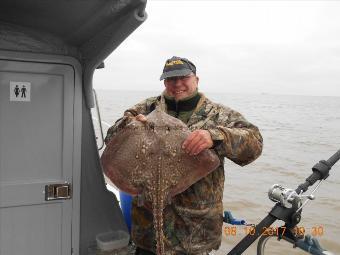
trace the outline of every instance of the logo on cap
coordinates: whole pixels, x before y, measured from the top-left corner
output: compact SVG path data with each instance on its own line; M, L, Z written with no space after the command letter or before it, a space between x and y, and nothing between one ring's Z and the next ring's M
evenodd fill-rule
M181 62L183 61L179 59L177 60L173 60L169 62L166 63L165 66L182 65L185 63Z

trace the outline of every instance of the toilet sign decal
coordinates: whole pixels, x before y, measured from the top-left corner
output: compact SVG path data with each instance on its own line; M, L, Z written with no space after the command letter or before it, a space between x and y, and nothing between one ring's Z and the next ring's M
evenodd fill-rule
M31 91L31 83L29 82L22 82L10 81L10 101L19 101L26 102L30 101Z

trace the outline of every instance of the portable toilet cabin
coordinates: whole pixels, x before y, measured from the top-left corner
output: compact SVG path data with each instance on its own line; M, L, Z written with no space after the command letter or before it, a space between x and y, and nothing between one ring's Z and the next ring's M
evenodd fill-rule
M99 158L90 109L94 106L92 79L94 71L115 48L146 19L145 8L146 0L84 0L78 1L28 0L1 0L0 5L0 255L40 255L93 254L93 250L96 245L96 236L101 233L120 230L127 231L116 197L106 189Z

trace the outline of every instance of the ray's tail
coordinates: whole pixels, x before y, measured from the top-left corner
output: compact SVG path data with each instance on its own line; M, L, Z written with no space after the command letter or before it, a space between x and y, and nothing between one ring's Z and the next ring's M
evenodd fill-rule
M164 253L164 241L163 222L163 211L162 207L154 206L153 211L154 220L154 224L156 239L156 247L157 255L163 255Z

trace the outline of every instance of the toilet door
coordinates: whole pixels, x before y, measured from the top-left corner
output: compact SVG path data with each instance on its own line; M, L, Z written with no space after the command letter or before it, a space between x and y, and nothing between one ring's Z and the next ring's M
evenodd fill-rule
M0 59L0 255L64 255L71 254L72 204L73 111L74 99L74 69L68 65L13 61Z

